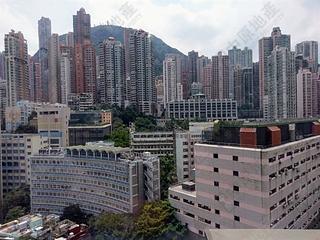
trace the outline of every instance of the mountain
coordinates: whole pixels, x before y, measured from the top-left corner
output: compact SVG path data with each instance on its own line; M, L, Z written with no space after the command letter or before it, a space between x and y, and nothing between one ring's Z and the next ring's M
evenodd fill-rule
M91 37L92 41L96 47L97 47L99 43L103 41L109 37L113 37L123 43L124 29L126 29L120 26L108 25L100 25L91 28ZM153 43L153 52L155 68L155 72L156 76L160 75L162 74L163 62L164 59L166 54L171 53L179 54L184 55L180 51L176 49L171 47L164 42L159 38L151 34L151 39Z

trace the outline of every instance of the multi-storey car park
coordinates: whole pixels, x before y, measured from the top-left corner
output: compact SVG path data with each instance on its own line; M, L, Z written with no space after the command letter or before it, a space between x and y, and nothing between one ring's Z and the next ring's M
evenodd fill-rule
M280 122L263 124L235 123L217 124L210 129L203 131L203 142L195 145L195 182L186 182L180 185L169 187L169 199L176 212L177 218L193 232L203 235L207 229L239 229L248 228L271 229L303 229L308 227L320 212L320 198L319 193L320 185L320 124L318 120L297 121L293 122Z

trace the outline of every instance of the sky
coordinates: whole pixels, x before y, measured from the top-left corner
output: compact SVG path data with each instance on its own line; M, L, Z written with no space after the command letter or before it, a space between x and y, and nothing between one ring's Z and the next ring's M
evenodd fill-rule
M53 33L63 34L72 30L72 16L83 6L91 16L91 26L107 23L142 29L160 38L171 46L185 53L192 50L198 51L199 55L214 56L220 51L226 53L228 49L234 45L242 48L246 46L253 49L255 61L258 54L258 39L264 36L269 36L274 26L279 26L284 34L291 34L292 48L299 42L306 40L320 40L319 22L320 0L0 0L0 34L3 36L12 29L23 33L28 42L29 54L33 55L38 47L37 21L43 16L51 18ZM0 51L4 50L3 37L0 43Z

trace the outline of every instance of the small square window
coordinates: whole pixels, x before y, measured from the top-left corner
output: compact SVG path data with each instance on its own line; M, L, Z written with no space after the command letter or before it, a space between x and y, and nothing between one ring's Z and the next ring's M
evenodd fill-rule
M217 201L219 201L219 196L217 195L215 195L214 199Z
M215 181L214 180L214 185L215 187L219 187L219 182Z
M218 168L214 168L214 172L218 173L219 171L219 169Z
M215 224L215 228L218 229L220 229L220 224Z
M240 217L238 216L234 216L234 220L240 222Z
M220 210L215 209L215 214L220 215Z
M237 171L233 171L233 176L239 176L239 172Z
M234 191L238 191L239 193L239 186L233 186L233 189Z
M233 156L233 161L238 161L238 156Z
M214 153L213 156L213 158L218 158L218 154L216 153Z
M239 208L240 204L238 201L237 201L234 201L234 206L238 206Z

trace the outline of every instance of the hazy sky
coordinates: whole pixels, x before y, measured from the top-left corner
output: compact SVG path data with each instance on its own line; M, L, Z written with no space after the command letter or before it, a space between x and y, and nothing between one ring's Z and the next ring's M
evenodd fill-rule
M84 7L91 16L91 25L105 24L109 21L131 27L143 29L161 38L167 43L185 53L193 49L208 56L212 56L221 50L226 51L229 46L236 44L240 47L248 46L254 50L255 56L257 56L257 41L260 37L270 35L273 26L280 26L283 33L291 34L293 47L298 41L309 40L320 40L319 20L320 0L183 0L0 0L0 32L1 36L13 29L17 31L22 31L28 41L29 53L34 54L38 46L37 21L42 15L51 18L53 33L62 34L72 30L72 16L80 7ZM3 36L0 45L0 50L3 50Z

